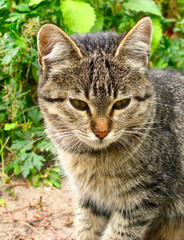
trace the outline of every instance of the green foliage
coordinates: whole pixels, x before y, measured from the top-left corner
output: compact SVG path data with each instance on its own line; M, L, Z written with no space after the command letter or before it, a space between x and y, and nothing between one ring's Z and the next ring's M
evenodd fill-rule
M94 24L96 17L95 15L94 8L91 7L90 4L84 2L78 1L66 0L68 1L62 1L61 4L61 9L64 20L64 21L68 26L71 31L75 32L84 33L89 32L92 27Z
M157 17L152 17L153 29L152 43L151 48L151 55L153 54L156 48L157 48L163 33L162 32L162 26L159 18Z
M39 72L37 59L36 36L39 29L44 23L49 22L56 24L64 30L67 34L104 31L116 31L119 33L126 32L132 28L138 20L145 16L151 16L153 23L153 35L150 66L160 68L168 67L184 71L184 21L183 17L184 7L184 0L177 1L173 0L168 1L158 0L119 0L113 1L97 0L24 0L0 0L0 26L1 30L0 51L1 66L0 71L0 142L1 170L2 176L11 175L21 175L26 178L35 186L41 183L46 184L50 184L56 187L60 187L60 182L59 169L54 167L52 158L56 154L54 148L45 135L42 124L43 119L38 107L36 92Z
M4 199L0 199L0 207L2 207L6 206L6 200Z
M129 10L132 10L138 12L143 12L152 14L157 16L162 17L162 14L159 8L155 3L153 0L143 0L139 1L135 0L128 0L128 1L124 3L125 8Z

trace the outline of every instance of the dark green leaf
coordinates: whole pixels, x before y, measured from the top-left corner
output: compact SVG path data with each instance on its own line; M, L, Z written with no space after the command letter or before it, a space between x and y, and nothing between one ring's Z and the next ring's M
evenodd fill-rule
M31 109L28 113L28 115L35 124L40 124L41 122L41 120L43 117L39 109L35 108L33 109Z
M7 117L6 113L0 113L0 122L1 122L5 121Z
M33 76L36 81L37 82L38 82L39 76L39 70L38 61L37 61L33 63L32 64L32 72Z
M30 6L37 5L46 0L30 0L29 5Z

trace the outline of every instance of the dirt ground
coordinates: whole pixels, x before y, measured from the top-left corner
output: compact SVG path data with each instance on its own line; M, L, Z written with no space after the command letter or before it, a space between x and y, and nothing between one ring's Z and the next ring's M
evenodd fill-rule
M58 189L50 187L35 188L20 180L18 182L13 181L11 191L7 189L7 184L1 184L0 199L4 199L7 203L0 206L0 240L75 240L73 228L74 212L76 203L75 202L75 197L72 193L66 180L62 180L62 188Z

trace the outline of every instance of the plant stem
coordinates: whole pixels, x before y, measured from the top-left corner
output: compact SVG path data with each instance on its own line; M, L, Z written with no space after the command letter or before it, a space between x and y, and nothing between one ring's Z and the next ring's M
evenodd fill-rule
M0 139L0 143L1 147L0 151L2 166L2 178L4 178L5 170L4 165L5 167L4 162L4 152L3 154L4 148L5 148L8 141L10 137L8 137L3 145L3 141L4 140Z

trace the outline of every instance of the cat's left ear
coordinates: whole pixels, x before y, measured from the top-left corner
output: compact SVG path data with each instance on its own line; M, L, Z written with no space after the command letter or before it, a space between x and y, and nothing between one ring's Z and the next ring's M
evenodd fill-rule
M144 66L148 66L150 52L152 37L152 22L150 17L146 17L142 19L141 19L124 37L116 51L115 56L116 57L130 61L131 59L133 60L137 60L140 64L141 62Z
M63 31L58 27L53 24L46 24L41 27L41 28L38 33L37 38L38 47L39 61L41 67L42 67L46 66L55 61L59 60L65 62L70 62L74 60L79 60L83 57L80 50L72 39Z

